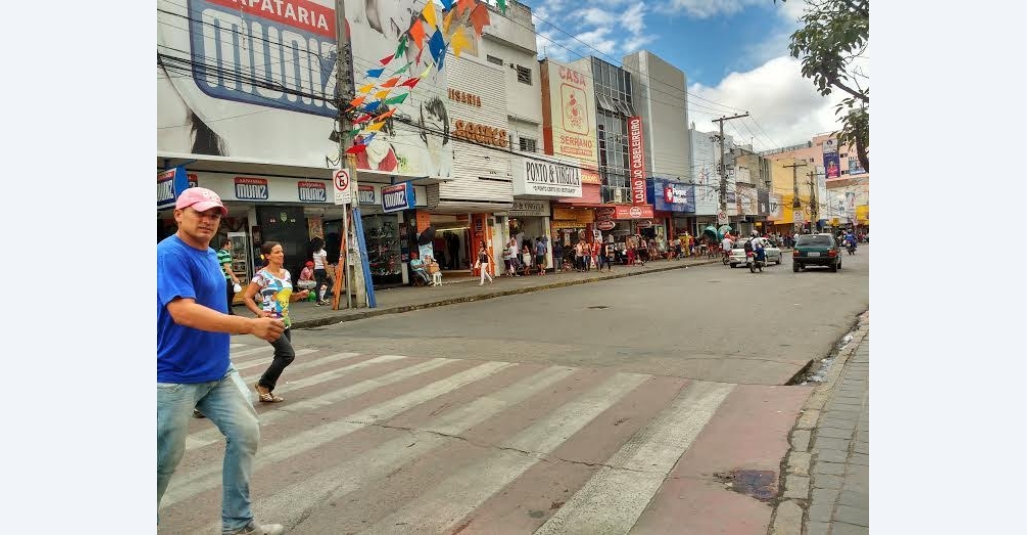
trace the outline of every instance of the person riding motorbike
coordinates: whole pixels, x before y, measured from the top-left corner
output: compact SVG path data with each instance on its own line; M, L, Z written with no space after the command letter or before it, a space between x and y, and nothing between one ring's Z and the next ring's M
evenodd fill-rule
M764 240L757 231L753 231L750 238L749 243L754 256L754 260L758 262L765 262L765 257Z
M852 232L848 232L844 237L843 242L848 248L850 253L854 252L857 246L857 242L856 238Z

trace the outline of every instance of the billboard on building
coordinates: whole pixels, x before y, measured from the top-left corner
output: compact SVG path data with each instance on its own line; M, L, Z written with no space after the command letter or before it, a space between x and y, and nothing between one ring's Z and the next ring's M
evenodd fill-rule
M644 135L642 129L642 119L639 115L628 118L629 158L629 167L632 204L639 205L647 204L645 192L646 181Z
M784 222L784 210L785 208L783 195L775 193L769 193L769 207L768 220L777 222L780 221Z
M758 216L758 196L756 188L740 184L737 184L737 194L739 209L740 211L738 215L749 216Z
M328 138L335 128L336 107L332 101L336 90L336 34L334 0L284 0L273 2L240 2L236 0L158 0L157 50L158 54L158 153L224 157L252 162L320 168L330 168L326 158L338 160L338 144ZM452 146L442 133L448 125L445 103L438 97L446 88L446 74L433 69L417 86L373 138L358 159L358 168L398 174L449 176L452 158ZM352 39L356 83L362 85L379 80L367 78L365 70L382 66L376 61L397 51L400 37L426 0L397 0L377 3L375 10L367 10L364 2L347 3L347 17ZM417 46L409 46L401 63L395 61L383 72L383 78L409 62L406 72L415 77L423 71L431 54L423 54L418 62ZM391 110L386 106L379 106L377 114ZM391 96L398 96L401 91L393 89Z
M835 178L839 177L841 173L839 156L838 151L837 141L833 139L828 139L823 142L823 160L827 178Z
M573 69L547 58L540 66L543 97L544 146L546 153L574 159L582 169L581 178L584 184L601 184L598 169L598 152L596 128L594 87L590 63Z

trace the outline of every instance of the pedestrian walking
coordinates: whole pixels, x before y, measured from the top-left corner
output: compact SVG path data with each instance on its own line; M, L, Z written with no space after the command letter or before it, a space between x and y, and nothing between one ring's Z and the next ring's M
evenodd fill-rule
M475 268L480 270L480 286L484 284L485 278L487 277L490 283L493 284L493 277L488 272L488 267L491 262L489 255L484 243L481 243L477 256L477 260L475 264ZM516 241L514 241L512 247L516 249Z
M313 250L314 274L316 282L315 293L317 297L317 302L316 306L323 306L331 304L324 298L333 291L333 287L332 282L328 275L327 268L328 264L327 257L327 253L324 249L324 240L319 237L315 237L311 242L311 246Z
M271 343L274 349L272 362L254 386L257 392L259 401L267 403L277 403L285 400L281 397L273 393L279 378L286 367L295 360L295 352L291 343L291 320L289 316L289 302L305 299L309 293L308 289L294 293L289 271L283 267L285 257L283 247L278 242L270 241L262 244L261 251L267 264L257 272L246 289L244 297L247 308L258 317L266 317L279 319L283 321L285 329L281 337ZM259 293L261 300L260 306L256 303L255 297Z
M190 415L197 406L226 438L223 469L222 532L226 534L282 534L283 526L276 524L260 525L255 522L250 506L250 478L259 440L258 419L240 375L229 359L230 334L251 334L270 343L279 339L285 330L284 321L273 318L249 318L228 314L224 273L210 242L216 234L222 218L228 213L217 194L207 188L193 187L184 191L176 201L174 215L178 228L176 233L157 244L157 490L158 506L176 468L184 455Z
M539 276L544 276L546 273L547 240L543 235L542 237L537 237L535 243L535 248L536 264L538 268L538 272Z
M242 290L240 282L232 268L232 241L226 237L221 240L221 247L217 252L217 262L222 268L224 274L226 285L227 307L228 314L234 314L233 309L233 303L236 294Z

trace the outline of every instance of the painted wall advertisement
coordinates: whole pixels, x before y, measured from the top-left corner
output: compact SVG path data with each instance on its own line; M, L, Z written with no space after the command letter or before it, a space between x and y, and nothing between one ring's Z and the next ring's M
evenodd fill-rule
M632 204L638 205L642 205L646 204L645 197L645 173L644 142L642 130L642 120L640 116L634 116L628 119L629 151L629 167L631 190L631 196Z
M336 37L334 0L282 0L260 2L231 0L158 0L157 49L157 145L159 154L217 156L264 163L327 169L326 158L338 158L338 144L328 139L335 126ZM452 147L441 134L423 133L423 129L443 132L448 127L445 103L435 95L444 94L447 83L445 71L433 70L397 109L357 159L359 169L424 176L451 176ZM347 18L356 58L382 58L395 52L412 14L419 12L426 0L397 0L377 3L347 2ZM408 46L403 59L409 73L422 73L431 54L419 55L417 46ZM391 110L384 104L376 110L377 114ZM418 127L401 124L400 119L413 121ZM363 73L357 68L358 81L363 81ZM389 96L400 96L395 89Z
M784 199L783 195L775 193L769 193L769 208L768 219L771 221L778 221L785 222L784 215Z
M739 215L750 216L754 216L758 215L758 198L756 188L739 184L736 187Z
M544 93L544 104L548 99L548 108L543 111L548 120L544 126L546 152L573 159L582 168L581 179L584 184L601 184L598 172L598 149L596 141L596 126L593 78L590 65L573 69L550 59L541 64L542 89Z
M521 158L522 162L514 162L512 177L513 194L519 196L523 195L565 198L580 198L582 194L582 183L581 172L579 168L554 162L545 161L528 158Z
M841 172L838 150L837 141L833 139L828 139L823 142L823 160L827 178L835 178L839 177Z

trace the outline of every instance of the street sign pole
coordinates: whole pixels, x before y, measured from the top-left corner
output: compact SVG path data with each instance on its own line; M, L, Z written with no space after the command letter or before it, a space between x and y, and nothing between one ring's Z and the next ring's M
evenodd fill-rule
M341 266L341 273L338 266L336 267L334 291L332 310L338 310L341 303L340 294L345 283L347 308L352 308L352 301L349 289L349 273L347 253L349 232L348 211L353 189L349 171L345 168L339 168L333 174L334 204L343 206L342 231L339 262Z

